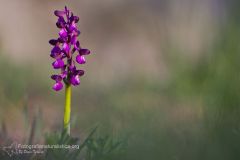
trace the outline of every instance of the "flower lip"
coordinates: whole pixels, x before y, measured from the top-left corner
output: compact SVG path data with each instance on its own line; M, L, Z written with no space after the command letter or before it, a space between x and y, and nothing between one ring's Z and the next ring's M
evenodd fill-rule
M56 82L52 88L56 91L58 91L62 89L63 87L63 86L62 82L58 81L60 82Z
M72 77L71 75L70 82L71 84L75 86L80 84L80 80L79 75L73 75Z
M59 33L59 35L61 38L65 38L69 35L68 34L65 28L62 28Z
M61 53L61 49L57 46L53 46L55 47L51 50L51 55L50 56L54 58L58 57Z
M76 57L76 61L80 64L85 64L86 62L85 57L81 55L77 55Z
M52 63L52 65L54 69L58 69L64 67L64 61L62 59L58 59Z

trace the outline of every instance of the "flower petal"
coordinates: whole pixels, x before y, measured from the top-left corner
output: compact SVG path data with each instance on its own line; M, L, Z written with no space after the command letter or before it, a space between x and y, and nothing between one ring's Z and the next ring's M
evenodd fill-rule
M58 22L57 20L56 26L59 28L64 28L66 23L63 17L59 17Z
M80 49L79 53L81 54L79 55L86 55L90 54L90 50L86 49Z
M59 36L62 38L66 38L68 34L66 30L63 28L62 28L59 33Z
M52 40L49 40L49 43L54 46L58 43L58 40L54 39L50 39Z
M62 79L61 75L52 75L51 78L57 82L62 80Z
M73 22L77 23L79 21L79 17L77 16L73 16L75 15L71 14L70 21Z
M65 53L69 53L70 49L69 45L66 43L64 43L63 46L63 50Z
M64 61L62 59L58 59L52 63L52 65L54 69L58 69L64 67Z
M80 64L85 64L86 62L85 57L81 55L77 55L76 57L76 61Z
M78 36L79 36L81 32L77 29L76 29L74 30L73 31L73 35Z
M73 16L74 18L75 23L78 23L79 19L79 17L77 16Z
M54 14L59 17L61 16L64 16L65 15L65 11L63 11L56 10L55 9Z
M77 41L77 37L76 36L72 36L71 39L71 44L74 45L75 45Z
M80 80L79 75L73 75L72 77L71 75L70 82L71 84L75 86L80 84Z
M56 91L58 91L62 89L63 87L63 85L61 81L57 82L56 82L52 88L53 89Z
M76 75L83 76L84 74L84 70L77 70L73 73Z
M50 56L54 58L55 58L61 54L61 49L57 46L55 46L51 51L51 52Z
M74 46L74 47L76 50L80 50L80 43L81 42L77 41Z
M74 21L69 27L69 31L71 32L77 29L77 27Z

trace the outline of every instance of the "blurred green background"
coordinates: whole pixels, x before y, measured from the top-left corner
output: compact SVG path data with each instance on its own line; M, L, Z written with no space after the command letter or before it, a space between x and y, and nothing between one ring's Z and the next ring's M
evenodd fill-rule
M50 89L54 82L50 79L50 75L57 72L50 67L53 60L49 56L51 47L48 43L49 39L57 37L56 18L53 14L54 9L60 9L67 5L75 14L80 16L80 22L79 27L81 31L80 40L82 46L91 50L92 54L87 57L87 64L81 67L85 69L86 73L81 80L81 85L73 89L72 120L72 134L83 138L94 126L98 125L100 134L109 134L115 137L126 138L128 144L126 153L117 159L128 160L240 160L240 24L240 1L236 0L115 0L96 1L92 0L72 0L68 1L60 0L11 0L0 0L0 9L0 119L1 125L0 144L4 144L7 140L24 142L28 139L33 121L37 119L34 143L41 143L46 133L61 130L64 104L64 91L56 92Z

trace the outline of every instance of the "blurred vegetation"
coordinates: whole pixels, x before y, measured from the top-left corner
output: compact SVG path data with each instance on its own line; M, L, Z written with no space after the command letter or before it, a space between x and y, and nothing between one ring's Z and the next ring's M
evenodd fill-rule
M48 135L46 139L46 144L55 145L57 144L62 145L78 145L79 149L68 150L66 149L47 149L44 159L49 160L55 159L64 160L74 160L78 159L95 160L106 160L106 159L110 160L116 159L113 157L117 157L121 156L120 152L121 153L123 149L123 141L118 141L114 140L109 136L101 137L103 136L97 136L97 128L94 128L84 141L80 144L79 145L79 140L78 138L74 138L70 136L65 132Z

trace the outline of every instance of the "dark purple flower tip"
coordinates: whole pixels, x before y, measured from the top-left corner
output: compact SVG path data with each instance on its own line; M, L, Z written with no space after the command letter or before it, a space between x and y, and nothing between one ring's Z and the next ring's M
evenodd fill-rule
M69 14L69 9L68 11L67 6L65 6L65 12L68 16Z
M65 30L67 29L62 28L59 33L59 36L62 38L66 38L68 35L67 31Z
M80 49L79 54L82 55L86 55L90 54L90 50L86 49Z
M52 45L55 46L58 42L58 40L52 39L48 42Z
M52 63L52 65L54 69L58 69L64 67L64 61L62 59L58 59Z
M74 22L77 23L79 21L79 17L78 16L74 16L73 13L71 13L70 22Z
M57 20L56 26L59 28L64 28L66 23L63 17L59 17L58 22Z
M59 36L58 40L60 43L64 43L65 41L65 39L64 39L60 37Z
M77 55L76 57L76 61L80 64L85 64L86 62L85 57L81 55Z
M73 75L72 77L71 75L70 82L71 84L75 86L80 84L80 80L79 75Z
M58 91L62 89L63 87L63 85L61 81L57 81L59 82L56 82L52 88L53 89L56 91Z
M54 46L54 47L51 51L51 55L50 56L54 58L55 58L61 54L61 50L58 46Z
M73 22L77 23L79 21L79 17L77 16L72 15L70 18L70 21Z
M74 16L74 20L76 24L77 22L78 24L79 18L78 16Z
M80 42L78 41L76 41L75 45L74 43L74 48L77 50L81 49L80 48Z
M60 75L52 75L51 78L57 82L61 81L62 80L62 76Z
M76 75L83 76L84 74L84 70L75 70L74 74Z
M65 11L63 11L55 10L54 13L56 16L60 17L65 15Z

